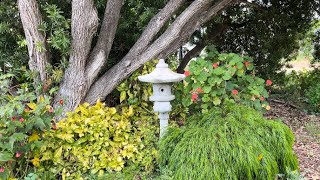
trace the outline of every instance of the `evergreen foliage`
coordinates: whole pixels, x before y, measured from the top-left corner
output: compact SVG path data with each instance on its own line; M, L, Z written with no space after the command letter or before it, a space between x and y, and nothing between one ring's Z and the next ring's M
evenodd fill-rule
M251 3L244 3L237 6L231 6L223 13L218 17L213 19L207 26L207 34L204 39L216 45L219 51L224 52L232 52L246 55L252 57L256 65L259 76L266 78L270 78L274 76L274 72L281 69L282 66L281 61L282 58L286 58L290 59L293 52L299 49L299 40L313 25L312 21L315 17L314 12L319 8L319 2L312 0L281 0L283 1L274 0L254 1ZM221 34L215 36L220 30L222 30Z
M211 113L204 115L200 114L192 116L187 122L186 126L182 128L170 128L167 133L160 142L160 165L167 168L173 172L173 179L270 179L274 179L277 174L286 174L286 168L293 170L298 168L297 159L292 150L292 146L294 141L294 137L290 129L283 124L277 121L269 121L263 118L261 114L252 109L242 106L229 104L222 108L216 108L212 109Z

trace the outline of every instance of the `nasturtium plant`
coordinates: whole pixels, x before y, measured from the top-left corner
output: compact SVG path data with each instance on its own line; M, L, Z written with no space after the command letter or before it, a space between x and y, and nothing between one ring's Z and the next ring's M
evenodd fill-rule
M234 102L244 104L259 110L269 109L270 107L266 101L268 97L268 93L264 86L272 84L271 80L265 80L256 76L255 75L254 66L250 57L242 56L232 53L227 54L223 53L220 54L211 50L206 55L202 56L191 62L190 62L188 70L185 71L186 78L184 82L177 85L176 95L177 99L177 104L181 103L183 107L191 108L197 111L208 112L209 109L215 106L219 106L227 102Z
M40 140L44 131L48 131L52 126L53 117L60 111L58 109L54 109L50 106L51 98L45 95L37 96L33 93L28 91L28 85L23 85L13 94L10 87L10 78L12 75L5 74L7 75L0 75L1 96L0 99L0 179L4 179L16 177L20 177L29 171L28 166L30 162L30 158L34 149L41 146Z

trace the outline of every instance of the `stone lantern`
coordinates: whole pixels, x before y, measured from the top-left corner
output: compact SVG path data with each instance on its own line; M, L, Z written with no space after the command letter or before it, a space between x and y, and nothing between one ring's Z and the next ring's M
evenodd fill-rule
M155 70L149 74L141 76L138 77L139 80L143 82L147 82L152 83L153 87L153 94L150 98L149 97L150 101L154 101L154 105L153 107L154 111L159 113L160 125L160 137L162 137L167 128L168 124L169 114L172 108L170 102L171 101L175 99L175 97L172 93L171 87L173 82L178 82L184 79L186 75L182 74L179 74L172 71L168 68L168 66L163 59L160 59L158 64L156 66Z

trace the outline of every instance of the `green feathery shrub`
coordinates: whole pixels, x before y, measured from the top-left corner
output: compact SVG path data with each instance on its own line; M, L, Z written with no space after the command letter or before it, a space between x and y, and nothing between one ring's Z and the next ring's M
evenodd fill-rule
M159 160L161 167L166 167L173 172L173 179L257 179L261 180L266 179L275 179L277 174L286 174L286 168L293 170L298 168L297 158L291 149L294 141L294 137L290 129L285 125L280 122L268 120L264 119L262 115L253 109L242 106L229 104L221 108L213 108L209 114L201 114L195 115L188 119L186 126L179 128L170 128L160 142L160 156Z

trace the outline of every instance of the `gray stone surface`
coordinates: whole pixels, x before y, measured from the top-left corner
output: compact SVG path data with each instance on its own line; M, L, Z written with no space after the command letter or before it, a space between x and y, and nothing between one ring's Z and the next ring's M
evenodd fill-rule
M154 106L153 108L155 112L159 113L160 125L160 136L161 138L164 134L166 130L168 125L169 113L171 111L172 107L170 103L170 101L175 99L175 97L172 93L172 83L181 81L185 78L185 74L179 74L172 71L168 68L168 66L163 59L160 59L158 64L156 66L155 70L149 74L141 76L138 77L139 80L143 82L147 82L152 83L153 87L153 94L150 98L150 101L154 101Z

